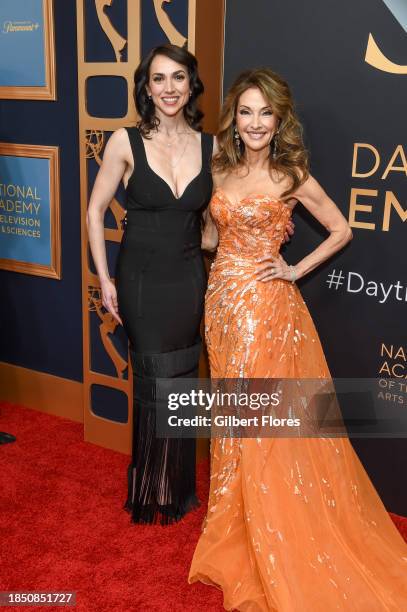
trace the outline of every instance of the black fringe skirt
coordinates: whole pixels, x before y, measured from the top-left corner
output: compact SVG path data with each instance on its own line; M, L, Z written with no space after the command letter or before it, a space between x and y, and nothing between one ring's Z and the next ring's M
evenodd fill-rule
M155 523L168 524L178 521L189 511L199 505L195 490L196 441L191 438L156 438L156 378L186 377L197 378L201 342L190 347L159 354L147 354L131 352L134 379L133 392L134 396L132 460L128 469L128 496L125 507L134 522L151 524Z

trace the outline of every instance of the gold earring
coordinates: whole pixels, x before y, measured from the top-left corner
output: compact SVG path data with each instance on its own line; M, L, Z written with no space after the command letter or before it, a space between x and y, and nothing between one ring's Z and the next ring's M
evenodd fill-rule
M234 132L235 146L237 151L240 153L240 149L241 143L240 135L238 131L236 126L235 125Z

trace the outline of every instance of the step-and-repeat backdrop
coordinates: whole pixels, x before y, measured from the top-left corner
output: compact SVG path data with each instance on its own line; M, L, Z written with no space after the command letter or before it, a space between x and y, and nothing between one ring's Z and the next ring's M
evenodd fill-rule
M406 179L407 175L405 113L407 95L407 4L398 0L362 0L342 2L278 0L227 0L226 20L224 91L242 69L267 65L283 76L291 86L304 127L312 164L312 173L338 205L352 226L354 238L349 247L301 282L301 289L318 328L332 373L336 377L377 377L377 394L391 411L397 404L404 413L407 407L402 401L407 381L407 333L406 329L407 289L406 263ZM352 440L387 505L400 513L407 510L407 502L402 483L395 477L405 462L407 439ZM296 229L292 244L285 249L285 257L293 264L317 245L326 234L300 207L295 217Z

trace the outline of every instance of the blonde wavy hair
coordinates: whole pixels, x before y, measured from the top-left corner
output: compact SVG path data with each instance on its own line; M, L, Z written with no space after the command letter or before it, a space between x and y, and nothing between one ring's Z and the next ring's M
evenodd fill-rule
M225 99L221 113L219 129L217 136L219 151L213 158L212 167L213 171L221 173L232 171L245 164L244 145L242 139L239 150L235 144L234 133L236 122L236 113L240 97L247 89L258 88L270 105L279 120L278 134L273 137L272 143L276 139L276 155L273 159L271 146L270 149L270 171L275 170L279 174L289 178L290 186L280 197L286 197L296 191L309 175L309 168L308 155L303 143L302 132L302 127L295 113L293 99L287 83L277 74L266 68L243 71L237 78L231 87Z

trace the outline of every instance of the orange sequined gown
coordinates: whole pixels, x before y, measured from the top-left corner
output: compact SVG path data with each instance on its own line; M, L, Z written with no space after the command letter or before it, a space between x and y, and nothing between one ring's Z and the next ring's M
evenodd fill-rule
M268 438L240 439L214 438L211 444L211 482L207 516L193 559L189 577L190 582L200 581L220 587L224 594L224 608L249 612L277 611L282 612L375 612L407 610L407 546L393 524L348 439L349 438ZM219 231L219 249L210 274L206 303L206 336L212 378L251 378L329 378L329 372L317 332L298 288L289 282L278 280L264 283L252 280L257 258L279 251L291 209L281 201L265 196L250 197L233 204L219 188L211 200L211 211Z

